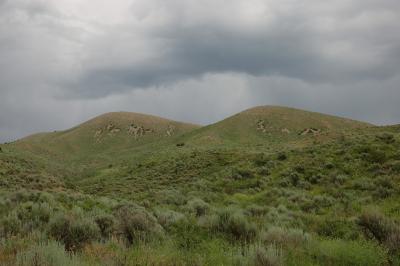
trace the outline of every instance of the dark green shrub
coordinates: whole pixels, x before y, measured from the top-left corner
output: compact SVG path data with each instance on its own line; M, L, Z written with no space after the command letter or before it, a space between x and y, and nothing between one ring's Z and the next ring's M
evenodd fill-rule
M243 168L238 168L240 169L233 169L232 172L232 178L236 180L246 179L250 179L254 177L254 172L253 174L252 170Z
M363 146L360 151L362 158L371 163L380 163L380 164L384 163L387 159L386 153L383 151L378 148L380 147L372 146Z
M270 175L270 171L269 170L267 167L264 166L260 168L259 169L257 173L262 176L266 176Z
M398 173L400 173L400 161L394 161L394 162L390 164L390 166L393 172Z
M287 157L286 153L282 152L280 152L277 156L277 160L281 161L285 161L288 157Z
M264 153L261 153L257 154L254 160L255 165L261 167L259 166L263 166L267 164L268 163L268 159L265 155Z
M391 144L395 142L396 141L393 134L387 133L383 133L379 135L376 135L376 139L381 141L387 144Z
M280 187L285 188L289 187L292 184L289 178L285 177L283 177L279 180L278 184Z
M330 170L334 168L335 166L333 163L329 162L324 165L325 169L326 169Z
M292 185L296 187L297 186L298 186L300 179L299 175L295 173L290 173L289 175L289 179Z
M207 232L196 224L195 218L191 217L193 218L187 219L182 219L178 221L171 227L170 232L172 235L176 236L174 241L177 246L181 249L186 250L197 250L201 244L207 236Z
M303 174L305 173L305 169L304 166L300 165L298 165L294 167L294 171L298 173Z
M304 179L312 184L316 184L320 183L320 181L322 178L322 176L318 174L314 174L314 175L304 177L306 178Z
M375 179L374 182L373 182L376 187L380 187L389 189L393 189L394 187L394 185L392 179L386 176L382 176Z
M73 215L59 214L50 220L48 232L50 236L51 236L58 241L64 243L67 250L77 250L83 247L84 244L89 243L94 240L98 240L100 236L100 231L98 227L94 222L90 220L85 218L75 217Z
M115 219L112 215L106 214L100 214L102 215L97 215L94 219L94 220L99 228L101 233L102 237L107 238L113 233L115 226Z

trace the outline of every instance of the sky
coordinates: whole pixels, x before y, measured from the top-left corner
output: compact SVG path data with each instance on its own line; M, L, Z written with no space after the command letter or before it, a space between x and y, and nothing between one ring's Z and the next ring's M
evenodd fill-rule
M301 0L57 0L0 0L0 142L9 141L37 132L66 129L100 114L113 111L128 111L152 114L176 120L201 124L210 124L250 107L261 105L281 105L347 117L380 125L400 123L400 0Z

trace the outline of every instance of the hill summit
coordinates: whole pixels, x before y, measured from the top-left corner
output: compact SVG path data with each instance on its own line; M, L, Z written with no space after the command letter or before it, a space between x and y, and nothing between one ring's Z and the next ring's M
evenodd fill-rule
M151 143L157 141L165 140L193 130L199 127L198 125L174 121L156 116L130 112L111 112L96 117L73 128L63 131L48 133L41 133L26 137L18 142L18 145L23 146L31 150L40 148L54 151L56 153L64 152L101 151L109 150L114 151Z
M310 137L321 139L334 136L354 130L361 129L374 126L370 124L349 119L291 108L276 106L259 106L244 111L211 125L199 129L193 134L192 138L197 141L202 141L202 140L218 142L224 142L228 141L238 143L256 143L263 142L268 139L271 141L288 140L301 140Z

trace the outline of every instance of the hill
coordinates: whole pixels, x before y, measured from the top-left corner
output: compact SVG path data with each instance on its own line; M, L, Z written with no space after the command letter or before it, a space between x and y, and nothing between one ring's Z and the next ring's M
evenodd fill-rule
M205 144L209 145L224 144L255 145L265 144L270 145L274 143L290 143L297 142L297 144L303 143L304 141L325 140L345 134L368 128L374 126L370 124L349 119L291 108L275 106L260 106L246 110L214 124L204 127L192 132L186 140L199 144Z
M197 125L179 122L155 116L128 112L114 112L101 115L68 130L64 131L48 133L42 133L29 136L16 142L15 146L20 149L24 149L38 154L56 156L80 156L84 155L90 157L99 153L111 152L121 150L143 146L143 145L166 141L179 135L200 127Z

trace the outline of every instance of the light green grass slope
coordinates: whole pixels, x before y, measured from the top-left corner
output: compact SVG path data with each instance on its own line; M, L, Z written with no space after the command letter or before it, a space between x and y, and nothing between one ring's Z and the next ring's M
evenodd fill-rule
M367 128L374 126L366 123L319 113L290 108L274 106L258 106L244 111L219 122L199 129L190 133L186 141L201 145L233 144L246 145L254 145L278 143L295 141L301 143L311 140L324 140Z
M80 156L84 155L89 157L96 154L111 151L115 151L142 146L148 144L166 141L179 135L200 127L196 125L174 121L154 116L136 113L124 112L114 112L101 115L82 124L68 130L64 131L49 133L42 133L33 135L16 142L15 146L20 149L31 151L37 154L54 156L58 157L69 156Z

